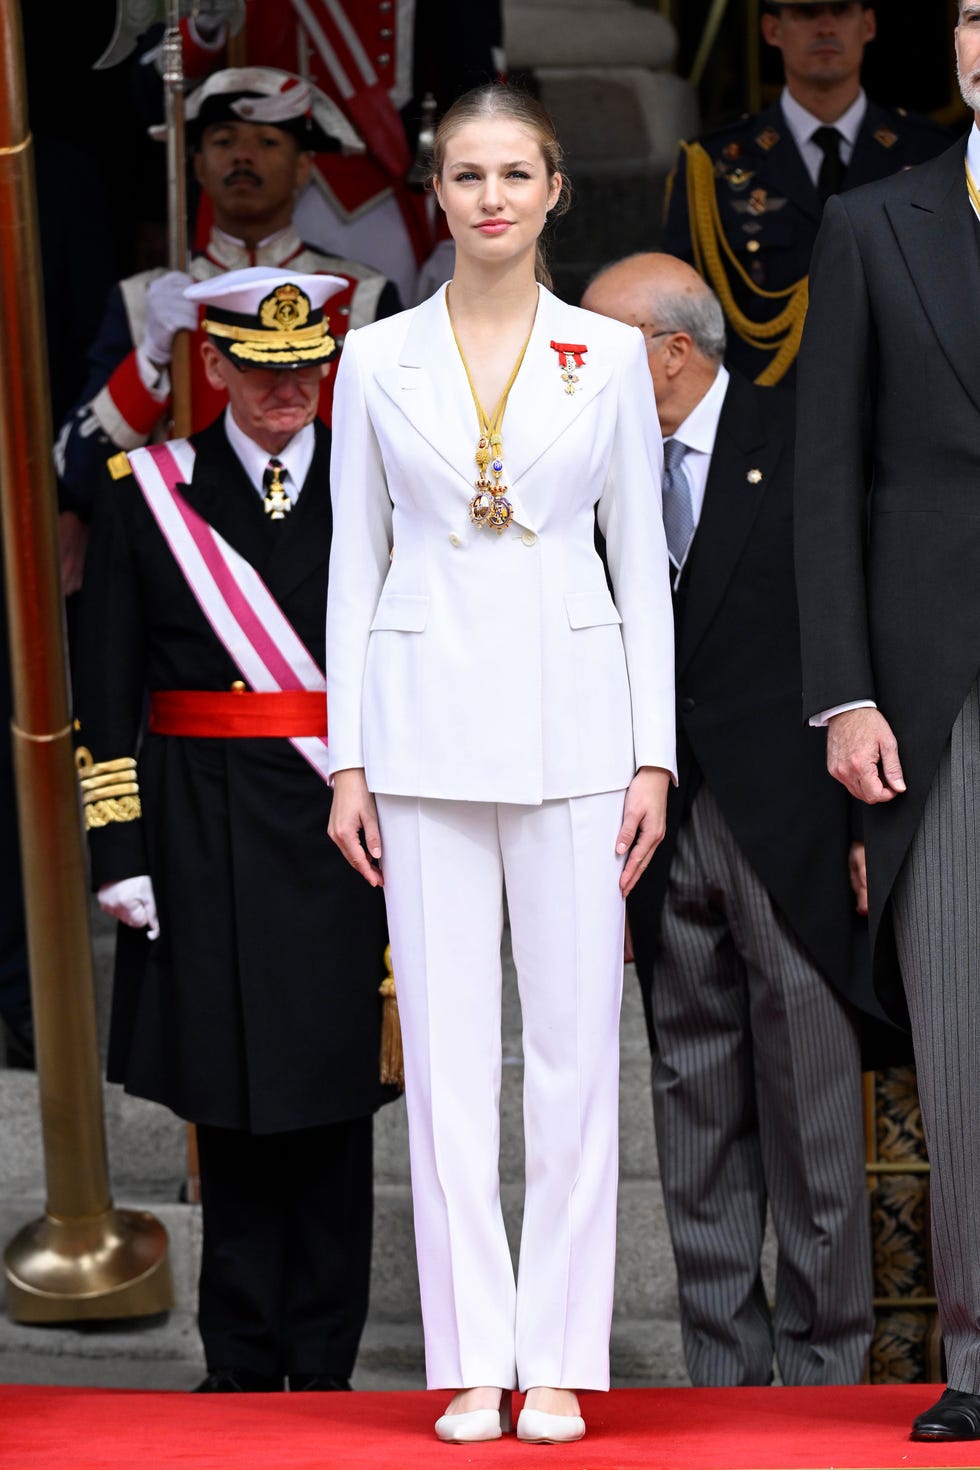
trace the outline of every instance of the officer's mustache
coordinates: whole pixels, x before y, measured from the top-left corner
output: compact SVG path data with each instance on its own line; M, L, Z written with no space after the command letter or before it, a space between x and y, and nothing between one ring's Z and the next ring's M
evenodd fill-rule
M242 167L237 167L226 175L223 182L226 187L242 181L247 181L258 187L262 185L262 179L252 170Z

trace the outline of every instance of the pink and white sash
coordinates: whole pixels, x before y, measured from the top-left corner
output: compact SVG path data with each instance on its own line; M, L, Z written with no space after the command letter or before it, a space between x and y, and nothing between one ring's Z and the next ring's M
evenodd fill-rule
M194 447L185 439L130 451L129 461L146 502L205 617L251 689L262 693L289 690L322 691L326 700L326 678L256 570L224 540L182 496L176 486L191 482L195 456ZM290 737L292 744L326 782L328 778L327 738L319 736Z

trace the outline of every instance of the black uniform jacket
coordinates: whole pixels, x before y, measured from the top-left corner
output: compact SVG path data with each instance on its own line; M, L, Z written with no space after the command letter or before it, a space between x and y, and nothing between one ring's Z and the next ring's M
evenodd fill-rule
M733 372L720 417L701 517L675 599L679 784L669 795L667 834L628 904L638 974L651 1028L649 1003L662 911L678 831L702 782L706 782L747 858L812 959L837 989L858 1005L875 1011L860 921L856 919L848 872L851 813L850 797L826 773L824 736L802 724L799 711L800 668L799 631L793 569L793 397L778 390L755 388Z
M806 277L823 207L778 101L763 111L717 130L699 140L715 165L715 186L723 233L743 269L761 291L781 291ZM939 154L949 145L950 135L928 119L877 106L869 100L843 186L847 190L881 179ZM687 194L686 154L679 155L660 249L694 264ZM770 320L786 305L784 300L768 301L753 294L726 260L727 276L738 308L757 323ZM731 330L727 361L753 380L772 360L772 354L747 345ZM782 381L786 387L793 382L793 370Z
M108 1077L196 1122L263 1133L321 1125L371 1113L390 1093L379 1085L380 984L386 935L382 896L354 873L327 836L331 791L286 738L199 739L148 734L138 756L143 819L112 823L89 833L95 885L147 872L152 878L160 920L160 938L119 926ZM81 741L98 763L136 752L147 690L227 690L241 675L202 614L132 475L105 484L98 504L86 569L77 707ZM198 454L185 498L258 572L322 668L330 537L329 432L317 423L315 456L297 504L282 522L270 522L219 421L193 439Z
M962 141L943 156L911 172L830 202L814 255L812 304L801 351L797 478L797 567L803 637L804 715L858 699L875 699L897 738L908 794L864 810L876 987L897 1019L905 1012L888 914L888 902L954 721L980 667L980 228L968 200Z

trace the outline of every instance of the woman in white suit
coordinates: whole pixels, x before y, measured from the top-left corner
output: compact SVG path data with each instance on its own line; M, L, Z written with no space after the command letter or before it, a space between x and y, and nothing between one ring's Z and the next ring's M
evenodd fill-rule
M370 883L384 883L403 1032L417 1246L429 1386L458 1390L435 1429L443 1440L495 1439L509 1424L509 1390L527 1390L518 1436L556 1443L585 1433L575 1390L608 1388L616 1222L619 1023L625 898L662 836L667 785L674 770L672 621L660 498L661 443L643 339L637 330L560 303L540 282L538 234L564 192L557 141L546 113L527 95L494 85L466 95L442 119L435 146L434 186L457 246L452 282L417 308L347 335L336 388L332 469L334 525L328 601L327 666L334 839ZM502 896L505 885L522 1003L525 1074L526 1193L516 1284L500 1209L498 1177ZM596 515L606 544L612 596L593 540Z

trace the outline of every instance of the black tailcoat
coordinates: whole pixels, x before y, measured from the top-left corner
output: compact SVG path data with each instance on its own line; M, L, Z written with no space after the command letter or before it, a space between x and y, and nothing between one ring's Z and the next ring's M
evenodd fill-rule
M715 165L715 184L723 233L742 267L760 289L777 292L806 277L824 207L788 126L779 100L766 109L713 132L699 140ZM888 176L937 155L949 146L949 135L930 120L879 106L869 100L842 187L848 190ZM689 220L685 153L678 160L660 249L694 264ZM785 302L759 300L726 262L727 272L737 306L754 321L763 322L778 314ZM730 331L727 361L753 380L772 361L772 353L755 350ZM789 387L793 378L792 370L782 382Z
M792 497L794 403L791 394L752 386L733 372L722 409L699 523L674 603L675 617L679 786L668 795L667 835L628 903L638 973L650 1023L649 998L666 887L679 828L702 781L708 784L743 852L816 965L845 997L876 1012L848 875L851 817L850 798L827 777L822 736L802 725L799 715L800 663L798 618L793 572Z
M120 925L109 1055L109 1078L195 1122L265 1134L318 1126L369 1114L391 1095L378 1081L380 1005L378 997L386 938L382 896L355 874L326 835L331 795L323 780L286 739L202 739L149 734L143 738L138 767L144 817L91 831L90 844L95 885L147 872L152 877L161 925L158 940ZM147 690L226 690L242 676L204 618L132 475L103 486L86 569L77 706L81 741L99 762L135 753ZM297 504L281 523L270 522L219 421L193 439L197 454L191 484L181 488L188 501L259 573L321 668L331 526L328 431L317 423L315 456Z
M953 724L980 666L980 228L968 200L963 142L915 170L830 202L813 258L811 308L801 350L797 472L797 567L803 637L804 715L856 700L875 699L897 738L908 794L865 810L876 989L892 1013L901 1019L905 1008L888 919L888 902Z

